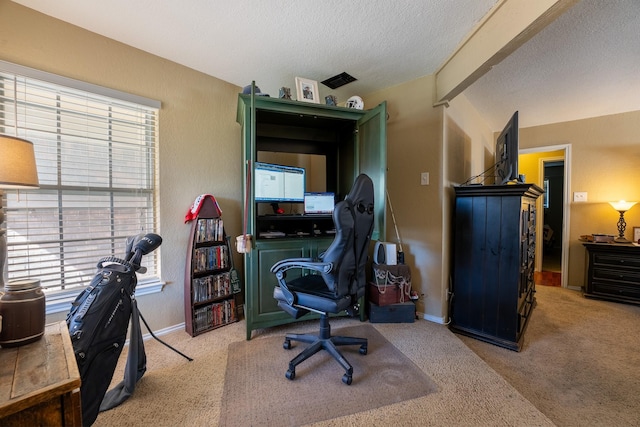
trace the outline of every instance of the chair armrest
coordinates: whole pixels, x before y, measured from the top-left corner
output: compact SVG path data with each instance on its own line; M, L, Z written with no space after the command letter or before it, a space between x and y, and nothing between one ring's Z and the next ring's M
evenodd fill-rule
M288 287L285 278L285 271L292 269L308 269L323 273L327 273L331 271L333 267L333 263L320 262L316 262L311 258L293 258L282 260L273 265L270 271L275 274L283 294L287 303L292 307L296 302L296 296Z
M282 264L286 264L292 262L313 262L313 258L292 258L288 259L285 259L277 262L272 266L270 272L274 273L279 270Z
M271 271L272 273L276 274L279 272L283 272L290 269L308 269L316 271L322 273L329 273L333 267L333 263L321 262L315 261L310 258L292 258L290 259L286 259L278 262L272 266Z

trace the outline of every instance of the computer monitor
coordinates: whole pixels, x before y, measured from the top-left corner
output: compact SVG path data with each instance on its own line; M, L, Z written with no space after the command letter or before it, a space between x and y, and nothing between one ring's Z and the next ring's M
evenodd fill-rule
M331 192L312 192L308 193L305 193L304 202L304 215L329 215L333 212L335 204L335 194Z
M304 202L305 186L305 168L258 162L256 162L254 171L255 199L256 202L282 203L289 202Z

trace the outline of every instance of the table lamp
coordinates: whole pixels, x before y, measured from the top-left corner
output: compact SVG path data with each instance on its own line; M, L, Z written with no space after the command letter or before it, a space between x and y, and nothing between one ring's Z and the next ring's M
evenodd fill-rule
M619 235L614 240L614 242L619 243L630 243L630 241L625 238L624 235L626 227L626 223L624 219L624 213L634 206L638 202L628 202L621 200L617 202L609 202L612 207L620 213L619 219L617 223L618 231Z
M44 296L38 280L24 280L12 282L8 282L7 261L7 250L6 229L4 228L3 189L38 188L39 185L33 144L27 140L0 134L0 295L0 343L3 347L18 346L32 342L40 338L44 332L45 306Z

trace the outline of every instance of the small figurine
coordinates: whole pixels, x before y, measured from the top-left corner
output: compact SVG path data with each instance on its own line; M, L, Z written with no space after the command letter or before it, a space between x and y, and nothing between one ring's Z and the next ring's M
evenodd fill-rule
M284 99L291 100L291 92L290 88L285 87L281 87L279 91L279 98Z
M334 95L329 95L325 97L325 101L326 105L335 106L337 105L337 97Z

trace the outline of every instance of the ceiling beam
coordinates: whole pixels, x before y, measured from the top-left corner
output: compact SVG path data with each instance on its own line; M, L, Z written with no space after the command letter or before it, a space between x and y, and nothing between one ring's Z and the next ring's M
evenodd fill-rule
M441 105L451 100L496 65L578 2L580 0L500 0L474 29L436 72L436 95L435 104Z

